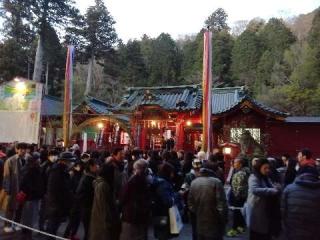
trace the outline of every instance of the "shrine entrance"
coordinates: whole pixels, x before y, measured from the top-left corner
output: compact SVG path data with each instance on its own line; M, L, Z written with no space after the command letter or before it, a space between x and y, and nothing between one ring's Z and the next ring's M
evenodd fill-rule
M101 116L88 119L83 122L77 126L73 130L72 139L77 141L81 147L85 150L103 150L112 151L114 148L127 146L131 145L132 142L130 134L130 130L128 126L128 122L123 119L118 119L114 117L106 116Z

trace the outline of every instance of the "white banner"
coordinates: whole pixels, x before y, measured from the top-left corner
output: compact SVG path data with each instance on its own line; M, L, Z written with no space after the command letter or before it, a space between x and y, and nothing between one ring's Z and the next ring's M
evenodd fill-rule
M26 80L22 80L20 81L11 81L0 86L0 142L7 143L15 142L16 141L30 143L38 143L39 139L39 132L41 108L42 92L42 84Z

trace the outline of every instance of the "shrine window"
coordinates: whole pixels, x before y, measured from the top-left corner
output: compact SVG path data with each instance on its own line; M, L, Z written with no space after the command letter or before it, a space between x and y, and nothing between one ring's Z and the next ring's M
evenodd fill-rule
M230 131L230 141L235 143L239 143L240 141L241 136L245 131L249 131L252 137L259 143L261 143L261 133L260 128L231 128Z

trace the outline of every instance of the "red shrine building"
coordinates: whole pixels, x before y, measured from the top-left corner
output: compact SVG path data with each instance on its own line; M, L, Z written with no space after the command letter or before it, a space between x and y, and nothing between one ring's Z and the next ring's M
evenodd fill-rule
M113 106L93 98L87 97L85 101L73 109L73 139L77 139L81 144L85 136L88 148L109 149L116 146L132 145L144 150L153 149L160 149L166 139L174 139L176 150L192 151L201 144L202 136L202 92L201 85L183 85L181 86L146 87L128 88L126 93L119 105ZM269 156L278 156L285 153L295 155L300 148L309 147L316 157L320 157L320 117L291 116L289 113L285 113L263 104L250 97L244 87L230 87L228 88L216 88L212 90L212 116L213 142L216 147L239 143L244 132L250 133L251 137L260 145L263 146ZM57 122L62 112L62 104L45 96L43 107L43 131L43 143L50 143L62 133L60 128L49 122Z

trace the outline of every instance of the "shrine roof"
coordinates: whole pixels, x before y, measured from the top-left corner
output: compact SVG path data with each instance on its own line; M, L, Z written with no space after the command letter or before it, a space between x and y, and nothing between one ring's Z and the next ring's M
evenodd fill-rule
M84 103L88 105L87 106L91 108L94 112L102 114L111 114L112 112L113 105L107 103L103 101L102 101L90 96L87 96L85 99Z
M62 116L63 114L63 101L59 98L53 96L45 95L42 100L41 109L41 115L44 116Z
M312 116L290 116L285 119L286 122L291 123L320 123L320 117Z

